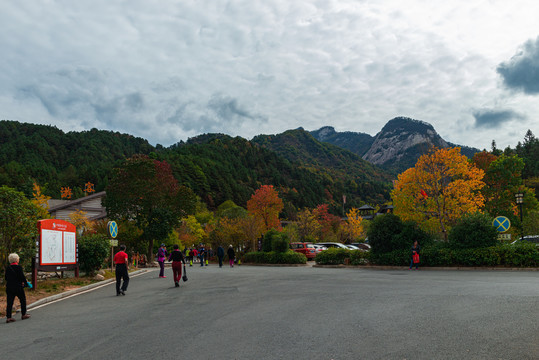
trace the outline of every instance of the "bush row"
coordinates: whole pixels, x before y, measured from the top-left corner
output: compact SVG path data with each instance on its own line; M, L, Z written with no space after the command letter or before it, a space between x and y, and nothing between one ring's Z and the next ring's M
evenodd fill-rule
M267 252L251 252L244 254L243 261L247 263L272 264L305 264L307 260L306 256L303 254L295 252L290 250L285 252L277 252L273 251Z
M523 243L518 245L502 244L490 247L471 249L460 249L452 248L442 245L434 245L426 247L421 251L420 261L420 266L496 266L519 267L539 267L539 249L533 244L527 244ZM321 253L314 259L318 264L327 265L344 264L348 258L351 265L373 264L380 265L405 266L410 264L411 257L410 250L397 250L387 253L377 254L359 251L351 251L343 249L329 249Z

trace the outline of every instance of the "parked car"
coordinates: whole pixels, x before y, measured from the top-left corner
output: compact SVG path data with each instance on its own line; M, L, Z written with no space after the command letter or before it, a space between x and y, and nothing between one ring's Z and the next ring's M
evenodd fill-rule
M317 245L321 245L327 247L328 249L331 248L341 248L345 249L350 250L347 246L341 243L331 242L326 242L324 243L317 243Z
M293 251L297 252L302 253L306 256L308 260L311 260L315 258L318 252L312 243L300 242L292 242L294 243L290 243L290 247Z
M368 251L372 248L371 247L368 243L354 243L350 244L353 245L357 247L362 250Z
M349 248L351 250L360 250L360 248L354 245L350 244L345 244L345 246Z
M512 242L511 244L515 244L519 242L530 242L536 244L539 248L539 235L530 235L519 238Z
M317 251L317 253L319 253L323 251L327 250L327 247L317 244L313 244L313 245Z

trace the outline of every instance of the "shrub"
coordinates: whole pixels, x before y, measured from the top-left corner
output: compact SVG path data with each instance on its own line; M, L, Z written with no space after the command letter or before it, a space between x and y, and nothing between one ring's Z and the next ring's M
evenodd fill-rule
M278 234L273 236L271 244L272 251L280 253L284 253L288 251L290 246L290 243L286 234L280 233Z
M356 250L352 250L351 252L350 250L350 265L364 265L369 263L370 262L371 252L367 251Z
M379 254L388 253L394 250L394 238L402 232L403 224L399 217L392 214L387 214L385 215L375 217L370 226L368 231L369 243L372 247L371 252ZM397 239L396 243L400 244L401 239Z
M250 252L244 255L244 261L246 262L264 264L304 264L308 261L304 254L298 253L290 250L285 252Z
M330 248L317 254L315 258L315 263L323 265L335 265L344 264L346 258L350 258L350 251L342 248Z
M81 270L89 275L93 274L101 267L108 255L110 250L110 243L107 236L98 234L90 234L79 237L78 242L78 248L79 266Z
M272 247L273 239L277 237L280 237L280 233L275 229L272 228L265 233L262 240L262 251L265 252L270 252L272 251Z
M372 253L370 258L372 263L379 265L402 266L409 265L411 256L409 249L399 249L391 252L381 253Z
M477 248L493 246L498 243L497 238L498 233L492 224L492 218L486 214L478 213L464 215L450 231L448 238L451 245L456 248Z

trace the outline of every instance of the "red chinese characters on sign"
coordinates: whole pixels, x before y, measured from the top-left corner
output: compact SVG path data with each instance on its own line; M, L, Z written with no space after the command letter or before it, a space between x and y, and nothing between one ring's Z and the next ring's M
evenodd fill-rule
M70 187L62 187L61 190L61 198L64 198L71 199L72 195L72 191Z
M95 192L94 185L93 183L87 182L85 185L85 187L84 192L90 194L88 193L92 193Z

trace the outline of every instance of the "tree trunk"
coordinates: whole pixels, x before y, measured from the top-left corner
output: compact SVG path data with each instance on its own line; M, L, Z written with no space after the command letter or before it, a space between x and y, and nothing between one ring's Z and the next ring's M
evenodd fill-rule
M153 250L154 238L150 239L149 238L148 257L147 261L151 263L153 263Z

